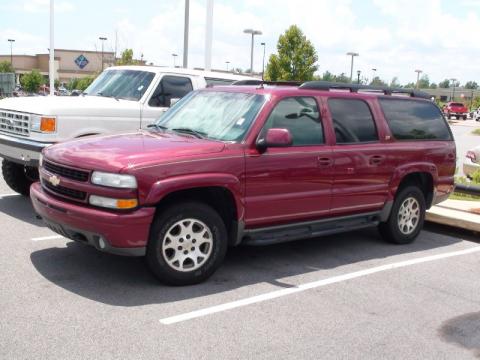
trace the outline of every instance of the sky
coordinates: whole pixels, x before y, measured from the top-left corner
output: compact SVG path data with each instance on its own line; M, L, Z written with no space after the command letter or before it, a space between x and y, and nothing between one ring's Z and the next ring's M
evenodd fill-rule
M345 55L351 50L360 54L355 60L354 70L360 70L365 78L371 78L375 67L379 77L389 82L395 76L403 84L416 81L415 69L421 69L436 84L446 78L456 78L462 83L471 80L480 82L480 0L242 0L214 0L212 68L225 69L227 65L246 69L250 67L250 36L242 32L248 27L263 31L255 40L254 70L261 71L263 52L260 42L266 42L266 59L275 52L278 38L292 23L298 25L317 50L319 74L327 70L335 74L350 73L350 58ZM157 65L173 65L172 53L178 54L177 65L181 62L183 50L184 0L55 0L55 49L101 50L100 36L108 37L104 49L114 51L116 38L118 51L132 47L137 58L144 54L144 59ZM0 54L10 54L9 37L16 40L13 46L13 54L27 54L46 53L49 46L49 0L0 0ZM190 0L190 30L189 67L204 67L206 0Z

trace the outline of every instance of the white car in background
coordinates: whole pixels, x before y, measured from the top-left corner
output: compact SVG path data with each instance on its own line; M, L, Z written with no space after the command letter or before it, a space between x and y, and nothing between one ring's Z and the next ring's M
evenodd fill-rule
M46 146L70 139L91 135L130 131L147 127L174 103L191 91L209 86L230 84L236 81L255 79L251 77L237 75L232 73L210 72L189 69L148 66L121 66L105 69L80 96L67 96L8 98L0 100L0 155L3 159L2 170L4 180L13 190L24 195L28 195L30 184L38 179L37 168L41 151Z
M468 151L464 160L463 167L463 171L465 175L469 178L471 178L473 173L476 171L480 171L480 146L478 146Z

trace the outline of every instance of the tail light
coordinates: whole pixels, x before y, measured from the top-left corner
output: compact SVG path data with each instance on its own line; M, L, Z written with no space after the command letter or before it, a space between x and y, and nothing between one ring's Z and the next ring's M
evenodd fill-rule
M476 162L476 156L474 152L472 151L468 151L466 155L466 157L470 159L472 162Z

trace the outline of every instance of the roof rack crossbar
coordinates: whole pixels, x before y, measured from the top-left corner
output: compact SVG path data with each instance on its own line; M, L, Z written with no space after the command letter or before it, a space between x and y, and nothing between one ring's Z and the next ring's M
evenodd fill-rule
M241 80L233 82L232 85L241 85L245 86L251 85L249 86L266 85L287 86L299 86L303 84L303 82L299 81L273 81L257 80L253 80L247 79L249 80Z
M405 94L411 97L430 99L431 95L425 92L415 89L397 88L393 88L381 86L374 86L358 84L346 83L341 83L322 81L309 81L305 82L298 87L301 89L309 89L324 90L328 91L333 90L347 90L351 92L356 93L363 90L363 92L381 92L386 95L401 94Z

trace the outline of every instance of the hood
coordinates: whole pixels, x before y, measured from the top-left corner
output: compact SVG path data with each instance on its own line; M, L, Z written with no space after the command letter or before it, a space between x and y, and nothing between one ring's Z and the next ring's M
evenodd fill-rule
M0 100L0 109L16 111L41 115L50 115L54 116L65 115L72 115L77 116L97 114L104 116L108 116L110 111L113 113L118 114L119 109L139 109L139 103L135 101L131 101L97 96L33 96L29 97L23 97L7 98Z
M135 133L106 136L93 136L54 145L44 149L45 157L57 163L90 170L99 170L117 172L124 168L131 168L148 165L152 165L179 159L205 154L220 152L224 149L225 144L221 142L203 139L192 138L171 133L140 131Z

